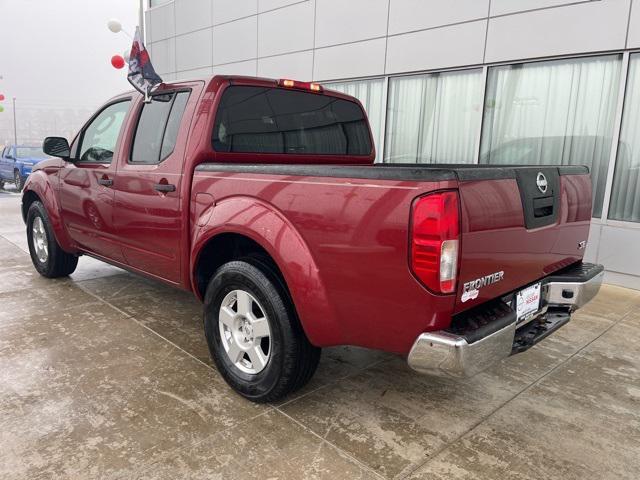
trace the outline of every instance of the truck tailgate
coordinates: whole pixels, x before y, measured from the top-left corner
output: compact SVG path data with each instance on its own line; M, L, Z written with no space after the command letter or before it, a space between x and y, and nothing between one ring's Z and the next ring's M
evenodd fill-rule
M556 271L582 259L588 236L591 216L591 181L586 167L521 167L485 168L476 166L468 169L457 169L461 202L461 238L460 265L455 311L457 313L522 288Z

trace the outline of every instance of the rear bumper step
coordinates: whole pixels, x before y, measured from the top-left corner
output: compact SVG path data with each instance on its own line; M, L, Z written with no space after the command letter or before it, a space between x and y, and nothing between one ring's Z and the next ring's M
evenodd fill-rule
M541 306L541 313L538 318L518 328L516 324L516 313L511 307L502 302L486 305L457 317L450 330L445 330L423 333L415 340L407 359L409 366L419 372L440 376L459 377L473 376L510 355L524 351L542 340L567 323L570 319L570 314L590 301L599 291L605 271L601 265L582 263L542 279Z

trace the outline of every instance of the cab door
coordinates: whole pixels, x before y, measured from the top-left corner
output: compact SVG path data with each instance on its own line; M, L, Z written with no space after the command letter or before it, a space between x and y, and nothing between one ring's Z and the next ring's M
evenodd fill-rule
M183 89L153 94L151 103L141 104L136 108L135 131L126 155L120 161L115 181L115 227L118 232L125 261L132 267L173 283L180 283L182 238L187 226L183 219L183 208L188 208L188 203L183 205L182 180L187 134L196 99L191 90Z
M113 220L114 196L113 186L121 141L121 135L131 102L129 97L109 103L89 121L78 136L72 147L72 160L68 161L60 171L60 205L64 222L70 236L83 250L107 259L122 263L123 257L116 235Z

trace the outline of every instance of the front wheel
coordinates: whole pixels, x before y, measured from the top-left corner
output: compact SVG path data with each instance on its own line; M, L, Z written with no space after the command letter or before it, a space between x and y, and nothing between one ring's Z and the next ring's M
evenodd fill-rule
M42 276L49 278L55 278L69 275L75 271L78 261L78 257L63 250L56 241L51 224L46 211L42 203L37 200L30 205L27 215L27 235L29 250L33 265Z
M276 400L303 386L314 373L320 359L320 349L310 344L296 316L295 310L283 284L274 272L264 264L247 259L247 261L232 261L219 268L211 280L206 290L204 320L206 337L211 355L218 369L229 385L249 400L262 403Z
M21 192L24 186L25 181L18 170L14 170L14 181L17 192Z

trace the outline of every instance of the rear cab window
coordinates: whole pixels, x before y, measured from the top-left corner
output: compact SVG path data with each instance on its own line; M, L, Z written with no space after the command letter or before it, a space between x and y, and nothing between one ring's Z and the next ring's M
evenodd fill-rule
M291 89L235 85L227 88L223 93L216 116L212 137L213 149L218 152L273 154L322 155L349 155L364 156L372 154L372 145L367 120L362 108L355 102L333 96Z
M160 163L173 153L176 143L180 124L189 96L189 91L182 91L153 95L151 103L144 104L140 114L135 132L129 163L151 165Z

